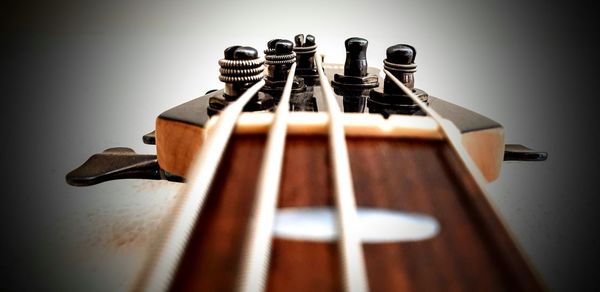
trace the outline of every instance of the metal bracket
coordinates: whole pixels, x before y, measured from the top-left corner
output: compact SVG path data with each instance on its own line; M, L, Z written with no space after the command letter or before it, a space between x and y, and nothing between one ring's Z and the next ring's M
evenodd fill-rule
M506 144L504 154L504 161L545 161L548 155L547 152L543 152L534 150L522 145L518 144Z
M154 129L153 131L146 134L142 137L143 143L149 145L156 145L156 134Z

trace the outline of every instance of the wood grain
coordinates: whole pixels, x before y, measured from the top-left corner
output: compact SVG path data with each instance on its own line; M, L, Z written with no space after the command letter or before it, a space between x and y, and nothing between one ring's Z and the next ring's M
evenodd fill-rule
M462 133L461 138L462 145L480 170L483 175L488 182L494 181L500 176L504 153L504 131L502 127L484 130Z
M235 287L235 281L239 268L246 227L251 211L252 202L257 179L256 166L260 164L265 136L246 136L242 138L234 136L231 140L208 196L180 265L172 286L172 291L232 291Z
M157 157L160 167L165 171L171 174L184 177L189 170L191 164L195 156L198 152L204 140L204 128L183 122L166 119L159 117L156 121L156 141Z
M359 206L425 213L434 217L440 222L441 230L437 236L426 241L363 245L370 287L375 291L539 291L542 286L471 177L467 175L463 165L443 141L425 140L348 138L348 146L357 202ZM219 169L220 175L214 183L206 203L172 287L176 291L229 291L235 288L244 238L264 142L264 136L235 136ZM342 290L337 247L336 243L322 243L292 240L274 239L270 270L267 285L269 291L337 291ZM279 207L295 207L333 205L326 137L296 136L288 139L285 156Z

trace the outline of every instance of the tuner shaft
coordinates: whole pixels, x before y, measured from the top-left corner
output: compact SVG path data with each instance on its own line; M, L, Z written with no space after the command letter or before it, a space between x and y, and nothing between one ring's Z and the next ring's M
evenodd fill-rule
M414 61L416 56L416 52L415 48L409 45L399 44L388 48L386 52L387 57L384 61L384 68L388 70L406 86L410 89L414 89L414 73L417 67ZM386 76L384 83L384 93L391 94L404 94L399 87L395 84Z

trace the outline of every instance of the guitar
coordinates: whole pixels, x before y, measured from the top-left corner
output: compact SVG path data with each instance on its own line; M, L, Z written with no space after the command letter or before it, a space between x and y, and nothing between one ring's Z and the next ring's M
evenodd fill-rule
M94 156L80 167L67 175L67 181L74 185L87 185L118 178L166 179L186 182L164 227L162 240L158 240L133 290L256 291L345 290L349 291L514 290L543 291L542 284L487 201L484 184L497 178L503 160L545 160L546 154L517 145L505 146L501 125L476 113L437 98L415 87L416 49L403 44L389 47L382 71L369 66L366 59L367 41L359 37L346 40L346 62L342 65L324 65L314 37L297 35L294 42L278 39L268 42L264 60L253 47L232 46L225 50L219 77L225 84L224 88L166 111L157 118L155 131L144 136L144 142L156 145L157 155L138 155L125 148L115 148Z

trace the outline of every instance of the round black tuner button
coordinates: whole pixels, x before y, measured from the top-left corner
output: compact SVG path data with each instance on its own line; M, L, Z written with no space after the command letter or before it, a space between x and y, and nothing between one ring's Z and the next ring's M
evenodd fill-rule
M280 40L281 42L281 39L273 39L267 42L267 47L270 49L275 49L276 45Z
M366 58L366 50L368 45L368 41L366 39L355 37L351 38L350 38L345 41L345 45L347 52L353 56L355 56L361 58Z
M302 47L304 44L304 36L303 34L299 34L294 37L295 46L298 47Z
M346 59L344 69L344 75L349 76L363 77L367 75L367 63L366 54L368 43L366 39L355 37L347 39L345 42L346 52Z
M233 46L226 49L225 48L224 55L225 59L230 60L250 60L257 59L258 57L258 51L255 49L251 47L243 46Z
M399 44L397 45L391 46L387 49L386 53L387 61L391 63L398 64L406 65L413 64L416 56L416 52L415 48L409 45L403 44Z
M278 55L283 55L292 53L292 51L294 46L292 42L288 40L278 40L275 45L275 54Z
M313 46L316 44L315 39L316 38L312 35L308 34L306 37L305 41L304 46L308 47Z

